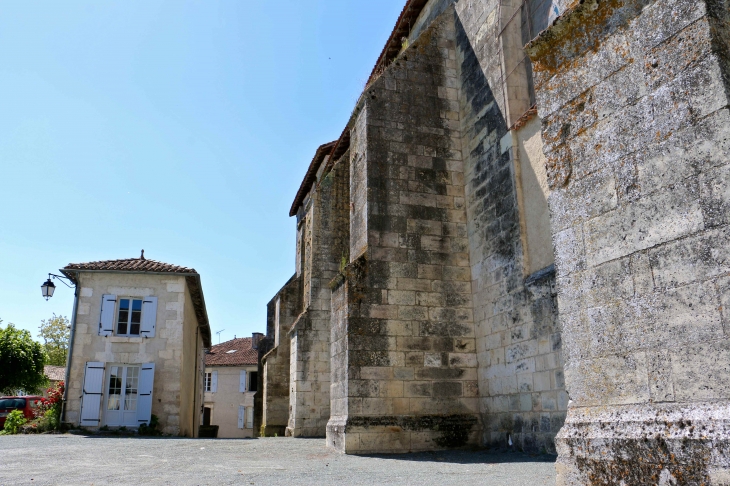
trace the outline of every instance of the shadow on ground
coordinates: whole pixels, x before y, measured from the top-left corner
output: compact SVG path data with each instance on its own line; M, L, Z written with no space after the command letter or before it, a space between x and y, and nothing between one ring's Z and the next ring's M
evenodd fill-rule
M356 455L364 458L385 459L405 461L424 462L439 462L461 464L480 464L525 463L554 463L558 457L553 455L531 455L519 452L507 451L481 450L473 450L452 450L428 452L419 452L396 454L368 454Z

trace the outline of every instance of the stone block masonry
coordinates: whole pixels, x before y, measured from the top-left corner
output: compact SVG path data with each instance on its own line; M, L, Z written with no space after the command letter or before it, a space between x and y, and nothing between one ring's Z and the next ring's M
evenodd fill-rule
M286 432L287 436L304 437L324 437L326 430L326 425L330 417L330 323L331 313L330 309L331 291L329 283L336 275L348 253L349 237L347 211L347 202L349 198L349 174L346 164L341 164L329 172L318 187L310 196L305 215L301 218L302 246L303 311L298 317L288 334L291 344L290 371L290 403L289 422Z
M564 421L568 398L564 389L562 340L558 324L554 272L548 258L547 267L528 273L525 258L524 231L521 227L517 185L521 181L515 166L519 163L516 151L505 139L520 133L520 128L509 129L509 119L515 120L528 108L529 92L518 68L504 83L502 61L515 67L517 52L513 49L503 56L502 52L512 37L502 39L499 34L519 26L519 22L506 23L499 18L513 15L519 4L508 9L497 2L457 2L456 39L461 89L459 103L464 165L464 184L479 376L480 411L484 425L482 444L494 447L506 447L511 443L524 450L535 452L554 452L554 438ZM510 99L509 91L524 86L520 99ZM548 248L548 256L552 253L549 238L535 243Z
M328 427L328 444L345 452L403 452L478 443L480 433L476 349L471 294L469 262L457 93L454 16L453 7L430 26L381 77L367 89L358 107L351 135L350 157L351 215L350 262L341 285L333 294L333 341L337 347L338 409Z
M583 1L409 0L340 139L319 148L289 213L297 216L297 277L300 302L289 334L289 426L294 436L325 416L324 396L328 398L327 445L348 453L401 452L473 445L558 453L559 484L730 484L730 379L728 227L729 197L728 5L719 0L587 0Z
M289 408L290 342L287 335L297 317L301 306L300 281L294 275L268 304L267 309L267 336L260 344L260 351L263 355L260 359L259 376L262 382L256 397L260 397L262 406L254 410L261 415L255 419L255 431L262 436L284 436L289 420Z
M536 90L552 192L549 199L556 255L561 324L565 343L565 380L571 400L566 424L558 436L558 484L730 484L730 343L726 310L728 290L728 138L729 132L727 57L729 8L726 3L712 0L603 1L587 0L569 12L531 44L528 50L534 63Z

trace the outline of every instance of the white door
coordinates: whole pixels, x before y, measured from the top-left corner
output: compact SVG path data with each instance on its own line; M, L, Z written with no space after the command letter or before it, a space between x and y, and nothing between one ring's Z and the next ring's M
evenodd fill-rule
M108 365L107 391L105 403L105 424L112 426L138 426L137 412L138 394L138 388L140 372L140 365Z

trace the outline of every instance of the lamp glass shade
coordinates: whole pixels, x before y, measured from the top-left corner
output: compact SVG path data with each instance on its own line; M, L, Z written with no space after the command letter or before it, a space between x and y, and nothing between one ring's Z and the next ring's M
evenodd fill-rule
M52 297L55 290L55 286L51 280L50 278L41 286L43 298L44 297L47 301L50 297Z

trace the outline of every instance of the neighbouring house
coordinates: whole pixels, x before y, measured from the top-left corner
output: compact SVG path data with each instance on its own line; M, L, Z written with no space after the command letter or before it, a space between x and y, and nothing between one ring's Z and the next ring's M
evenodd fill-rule
M49 382L49 387L54 388L61 382L65 381L65 366L44 365L44 375L48 378ZM47 392L45 389L42 395L47 396Z
M254 397L258 388L258 342L264 335L260 333L253 333L252 338L237 338L212 346L205 357L203 425L218 425L218 438L239 438L254 437Z
M68 265L60 271L77 285L75 320L72 326L70 342L69 379L64 421L87 427L135 427L149 422L152 414L158 417L161 431L167 434L196 437L201 419L204 351L211 346L210 331L200 276L194 269L146 259L143 251L140 258L91 262Z

